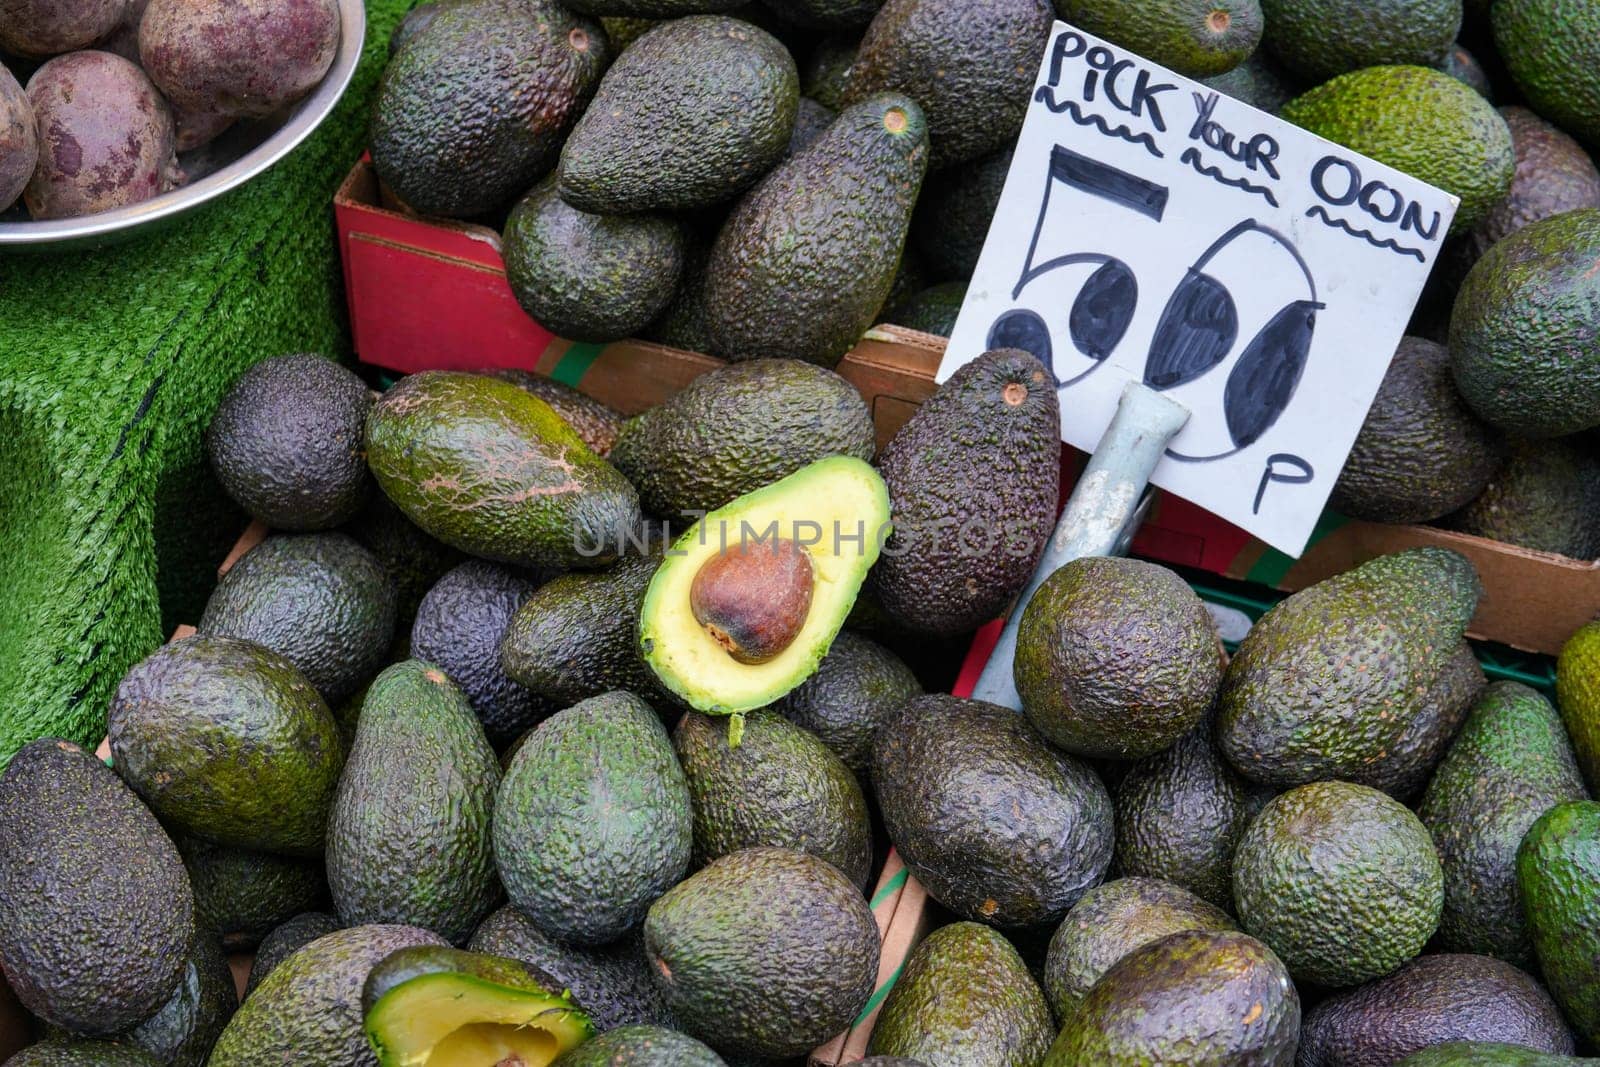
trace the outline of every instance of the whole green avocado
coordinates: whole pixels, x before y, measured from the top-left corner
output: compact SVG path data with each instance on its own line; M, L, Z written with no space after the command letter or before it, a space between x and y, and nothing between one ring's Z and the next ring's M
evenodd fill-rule
M1517 874L1528 930L1547 986L1580 1036L1592 1044L1600 1040L1600 803L1583 800L1563 803L1547 811L1532 825L1518 849Z
M201 839L179 835L175 840L193 888L197 925L219 932L228 951L245 951L253 948L272 930L298 914L323 906L329 897L323 855L291 856L219 845Z
M773 709L818 737L863 781L870 770L873 746L881 729L905 701L924 692L911 668L890 650L865 637L844 630L838 634L815 674L772 705Z
M1017 951L1001 934L976 922L956 922L933 931L915 948L885 1002L867 1049L874 1057L898 1057L928 1064L957 1063L974 1067L1037 1067L1049 1046L1054 1028L1045 998Z
M127 1034L127 1040L148 1051L169 1067L203 1067L215 1042L239 1005L239 998L233 974L219 938L209 929L199 928L196 933L193 947L177 989L161 1009Z
M1431 1047L1407 1057L1396 1067L1595 1067L1600 1064L1600 1059L1585 1058L1545 1053L1509 1044L1490 1042L1449 1042Z
M710 1047L687 1035L658 1026L634 1024L610 1030L588 1041L554 1061L553 1067L725 1067L725 1063Z
M0 965L16 998L38 1019L85 1035L110 1035L135 1026L160 1008L176 990L188 960L195 929L192 896L179 854L155 817L103 762L68 741L44 738L23 746L0 775Z
M1463 0L1261 0L1266 20L1265 47L1302 79L1318 83L1347 72L1375 66L1405 64L1432 67L1448 52L1463 22Z
M159 1067L163 1063L138 1046L124 1043L73 1037L54 1037L28 1047L5 1061L5 1067Z
M1513 440L1506 462L1475 499L1435 525L1520 547L1586 561L1600 558L1600 452L1580 437L1550 440Z
M1600 145L1600 84L1593 73L1600 68L1600 12L1586 0L1494 0L1491 9L1494 41L1515 82L1538 112L1593 146Z
M466 552L497 561L526 566L597 567L615 558L639 519L638 496L622 475L588 449L574 430L545 403L509 382L482 376L449 372L424 372L402 379L375 405L366 425L367 460L384 492L423 530Z
M1264 30L1263 4L1256 0L1137 0L1107 3L1102 0L1055 0L1056 10L1064 20L1186 76L1198 79L1221 75L1233 69L1256 51Z
M853 104L804 152L780 165L739 203L721 230L711 254L705 285L705 326L715 354L735 361L771 357L800 359L832 368L872 324L887 298L901 255L928 160L928 129L922 110L907 96L887 92Z

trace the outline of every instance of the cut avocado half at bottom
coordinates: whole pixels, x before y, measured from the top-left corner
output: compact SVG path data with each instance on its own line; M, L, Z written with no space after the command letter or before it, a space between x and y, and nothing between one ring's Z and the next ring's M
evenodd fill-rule
M883 480L869 464L850 456L825 458L706 515L676 542L651 580L640 611L641 653L664 684L693 708L709 714L737 715L768 705L806 680L817 668L851 610L863 582L889 533L890 502Z
M384 959L368 976L363 995L366 1034L381 1067L544 1067L595 1034L588 1018L554 980L517 961L435 946L419 946L400 950Z

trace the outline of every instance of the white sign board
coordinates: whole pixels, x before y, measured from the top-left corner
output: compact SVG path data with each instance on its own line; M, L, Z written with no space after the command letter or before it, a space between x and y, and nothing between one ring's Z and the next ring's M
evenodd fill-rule
M1060 385L1064 441L1092 452L1112 418L1125 382L1142 381L1191 409L1191 418L1153 474L1154 483L1207 509L1293 556L1302 552L1385 374L1456 211L1456 198L1061 23L1056 24L998 211L938 375L940 382L987 348L1016 347L1032 351L1052 369Z

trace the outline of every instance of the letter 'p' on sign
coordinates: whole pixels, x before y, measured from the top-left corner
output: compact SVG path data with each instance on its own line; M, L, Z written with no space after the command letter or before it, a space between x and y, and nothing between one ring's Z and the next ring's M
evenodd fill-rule
M1091 451L1111 421L1125 383L1138 380L1190 408L1191 416L1151 479L1293 556L1303 551L1376 394L1454 217L1457 198L1059 22L1045 55L1003 196L939 373L940 381L986 349L1009 346L1033 351L1053 372L1060 386L1064 441Z

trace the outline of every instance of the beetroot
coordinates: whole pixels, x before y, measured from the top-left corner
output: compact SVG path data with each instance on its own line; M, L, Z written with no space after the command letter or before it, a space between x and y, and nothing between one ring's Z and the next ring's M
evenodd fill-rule
M38 149L33 109L21 86L4 66L0 66L0 213L9 208L21 194L37 165Z
M37 71L28 84L28 96L34 110L39 138L39 163L23 195L35 219L57 219L97 213L148 199L173 188L178 178L173 116L158 90L137 66L109 52L83 51L52 59Z
M176 151L181 154L193 151L208 144L232 126L236 120L230 115L190 111L174 108L173 112L176 132Z
M61 54L88 46L111 33L122 19L128 0L0 0L0 49L21 56L39 58Z
M139 28L148 0L127 0L126 9L118 25L94 46L98 49L111 52L137 64L141 61L138 52L138 40Z
M175 107L188 112L230 115L235 117L264 116L310 92L326 75L338 50L340 22L336 0L150 0L141 24L139 45L142 65Z

